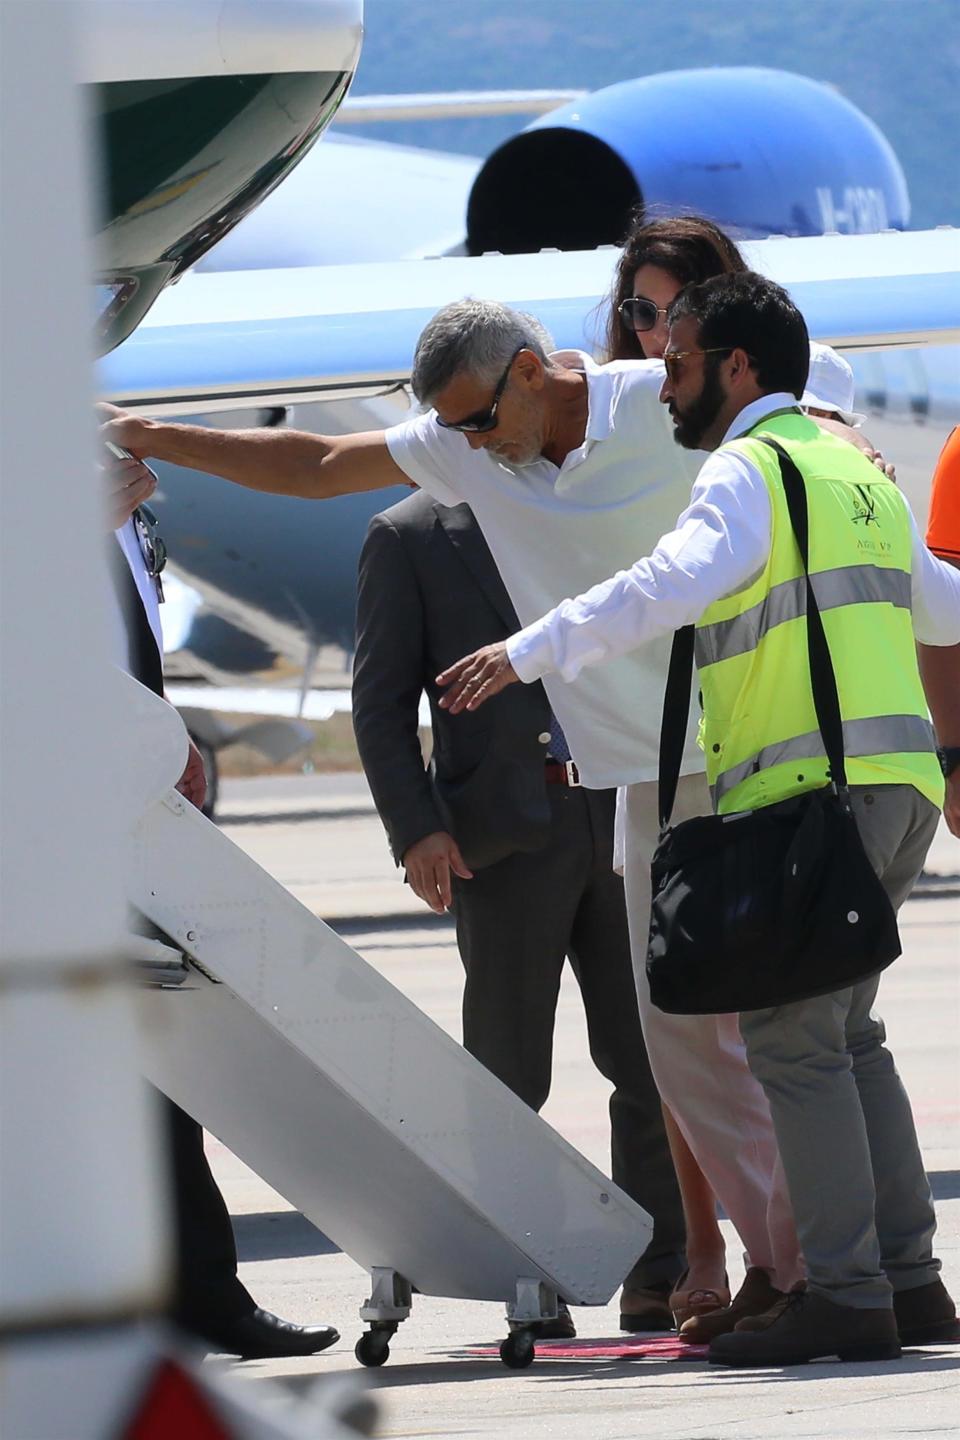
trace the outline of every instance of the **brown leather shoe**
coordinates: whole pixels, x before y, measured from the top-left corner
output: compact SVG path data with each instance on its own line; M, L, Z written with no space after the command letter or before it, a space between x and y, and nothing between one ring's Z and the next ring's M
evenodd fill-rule
M747 1270L742 1286L729 1305L712 1313L695 1316L682 1325L680 1331L681 1338L692 1343L709 1343L716 1337L733 1331L740 1321L746 1317L761 1315L783 1298L783 1293L772 1285L767 1271L758 1267L752 1267Z
M920 1345L938 1341L960 1340L960 1328L958 1324L955 1304L939 1277L938 1278L922 1286L894 1293L893 1305L900 1341L904 1345Z
M806 1282L800 1282L792 1291L782 1295L767 1311L756 1315L747 1316L737 1322L735 1331L761 1331L767 1329L776 1320L786 1307L792 1294L804 1292L806 1288Z
M671 1287L669 1283L645 1288L625 1284L621 1293L619 1322L621 1330L629 1332L652 1332L673 1331L674 1319L669 1306Z
M900 1358L901 1351L893 1308L866 1309L841 1306L815 1293L793 1292L779 1314L763 1331L737 1331L719 1336L711 1343L708 1358L712 1364L746 1368L751 1367L793 1365L833 1356L845 1361L884 1361Z

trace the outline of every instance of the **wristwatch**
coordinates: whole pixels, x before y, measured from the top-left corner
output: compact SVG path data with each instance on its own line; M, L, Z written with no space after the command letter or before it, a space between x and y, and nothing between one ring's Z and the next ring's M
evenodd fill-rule
M938 748L937 754L944 777L949 777L960 765L960 745L946 746Z

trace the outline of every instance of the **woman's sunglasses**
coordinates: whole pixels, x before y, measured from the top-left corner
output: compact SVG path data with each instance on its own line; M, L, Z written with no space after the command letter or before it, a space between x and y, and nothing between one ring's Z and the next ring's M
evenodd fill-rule
M642 297L629 297L620 303L618 310L624 327L631 332L648 332L656 326L658 316L667 316L667 310L657 307L652 300Z

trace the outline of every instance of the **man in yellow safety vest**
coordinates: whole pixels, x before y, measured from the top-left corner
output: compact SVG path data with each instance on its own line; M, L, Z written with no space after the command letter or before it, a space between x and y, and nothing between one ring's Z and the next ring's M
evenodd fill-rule
M768 434L786 450L805 478L809 513L810 570L837 676L851 796L864 847L895 907L909 895L938 822L944 787L916 660L915 640L942 647L960 641L960 575L925 549L902 492L855 448L805 417L799 407L810 359L806 325L784 290L749 272L688 287L672 305L662 400L669 404L678 444L714 452L699 472L688 507L650 555L501 642L466 657L439 677L450 710L472 709L516 679L529 683L554 673L572 681L584 667L621 655L658 636L695 621L708 781L719 813L757 808L830 783L808 677L803 575L775 453L755 437ZM877 977L823 997L740 1015L748 1059L769 1101L808 1274L807 1287L712 1342L710 1360L733 1366L792 1364L824 1356L881 1360L899 1357L901 1345L953 1337L957 1318L931 1249L936 1220L909 1104L873 1009Z

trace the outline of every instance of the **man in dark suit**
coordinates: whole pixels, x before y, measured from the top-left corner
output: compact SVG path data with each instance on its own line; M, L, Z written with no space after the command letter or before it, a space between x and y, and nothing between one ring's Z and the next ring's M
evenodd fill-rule
M165 1130L175 1223L175 1268L171 1319L212 1350L251 1359L313 1354L338 1340L338 1332L331 1326L304 1327L282 1320L259 1307L238 1278L236 1248L229 1214L206 1159L201 1125L174 1103L156 1091ZM118 662L143 684L163 696L163 677L158 605L161 554L139 507L151 496L156 481L151 470L131 458L107 460L104 470L108 522L117 537L107 536L109 570L116 600L115 635ZM191 741L187 764L177 788L193 805L203 806L205 781L201 756Z
M562 967L568 956L583 995L592 1059L614 1088L610 1103L613 1177L655 1220L651 1245L623 1284L621 1326L631 1330L672 1328L667 1296L684 1267L682 1207L641 1030L630 956L622 882L611 870L615 792L581 789L562 734L540 685L510 688L503 703L452 718L439 707L435 677L460 655L513 633L517 618L485 541L468 505L447 508L418 493L372 519L360 560L357 637L353 690L354 724L362 761L394 855L415 892L437 913L453 909L464 970L463 1037L466 1048L534 1109L540 1110L550 1090L554 1022ZM418 705L423 690L429 697L433 722L433 758L426 770L418 737Z

